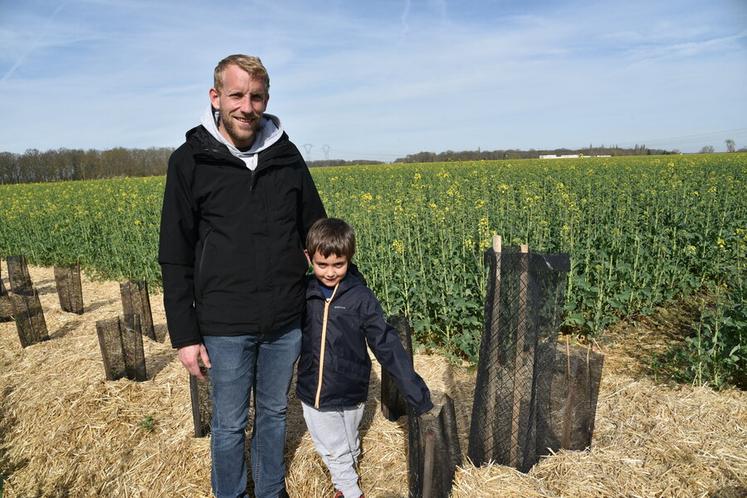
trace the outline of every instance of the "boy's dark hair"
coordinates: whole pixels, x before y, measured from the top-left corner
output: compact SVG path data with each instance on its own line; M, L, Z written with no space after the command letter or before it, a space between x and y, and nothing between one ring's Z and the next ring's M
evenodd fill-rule
M335 218L323 218L318 220L312 225L307 234L306 241L306 249L312 258L314 254L319 253L325 258L333 254L346 257L350 262L355 252L355 234L353 228L347 223L341 219Z

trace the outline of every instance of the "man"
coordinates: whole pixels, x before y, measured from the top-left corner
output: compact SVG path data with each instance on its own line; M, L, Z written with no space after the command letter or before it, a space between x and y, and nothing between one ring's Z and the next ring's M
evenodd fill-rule
M198 360L209 369L213 395L213 411L211 445L213 491L217 498L246 496L246 464L244 456L244 435L247 422L250 390L254 389L256 413L251 445L252 474L257 498L285 496L283 453L284 449L287 399L294 364L299 355L301 340L300 321L304 305L304 275L307 269L302 243L311 224L326 214L305 162L289 139L277 117L265 113L269 98L269 77L259 58L238 54L223 59L214 70L214 87L209 90L210 103L199 125L186 133L186 142L173 153L169 161L162 214L159 251L163 280L165 306L170 337L181 362L191 374L204 379Z

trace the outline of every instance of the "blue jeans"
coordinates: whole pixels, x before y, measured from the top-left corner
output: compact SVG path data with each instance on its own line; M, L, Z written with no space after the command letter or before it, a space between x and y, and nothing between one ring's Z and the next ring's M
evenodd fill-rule
M211 425L212 487L216 498L246 497L247 471L244 453L245 431L247 425L250 391L255 388L255 418L251 444L252 473L256 498L276 498L283 489L285 472L284 457L288 396L294 364L300 354L301 332L298 323L270 334L231 336L203 336L212 366L209 373L212 389L213 412Z

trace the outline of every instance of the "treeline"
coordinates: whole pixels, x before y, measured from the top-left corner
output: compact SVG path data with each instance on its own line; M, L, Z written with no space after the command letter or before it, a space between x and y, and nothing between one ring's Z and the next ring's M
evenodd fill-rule
M173 149L166 148L133 149L121 148L100 151L96 150L64 149L51 150L42 152L35 149L28 150L22 154L0 152L0 184L15 183L97 179L124 176L145 176L162 175L166 173L168 159Z
M309 167L326 167L337 166L358 165L385 164L381 161L360 159L358 160L317 160L308 162Z
M162 175L166 173L168 158L174 149L164 148L132 149L120 147L108 150L57 149L42 152L33 148L21 154L0 151L0 184L95 179L125 176L130 177ZM439 153L429 152L421 152L396 159L398 163L483 160L536 158L541 154L563 154L608 155L618 156L626 155L663 154L677 153L674 151L668 151L637 146L633 148L606 147L602 146L575 150L567 149L541 150L447 151ZM321 167L368 164L381 164L381 161L365 160L318 160L309 162L310 167Z
M474 151L453 151L449 150L440 153L426 152L421 152L396 159L395 162L406 163L459 161L492 160L525 159L539 158L540 155L568 155L577 154L587 156L603 155L620 156L673 154L679 152L656 149L650 149L643 145L635 145L634 148L607 147L603 146L582 148L583 149L568 149L564 148L549 150L538 150L534 149L524 150L515 149L484 151L479 149Z
M165 175L167 168L168 159L173 150L172 148L159 148L139 149L117 148L102 151L96 150L64 149L42 151L31 149L22 154L0 152L0 184L96 179L126 176L133 177ZM310 162L310 167L320 167L382 163L374 160L320 160Z

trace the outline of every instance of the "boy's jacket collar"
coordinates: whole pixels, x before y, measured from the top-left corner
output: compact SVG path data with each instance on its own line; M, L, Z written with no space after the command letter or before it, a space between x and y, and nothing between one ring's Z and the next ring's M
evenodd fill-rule
M340 283L336 293L335 294L335 299L350 289L359 286L363 284L360 279L348 271L348 272ZM322 291L321 286L322 285L314 275L307 277L311 279L311 283L307 286L306 297L308 299L316 297L323 299L326 299Z

